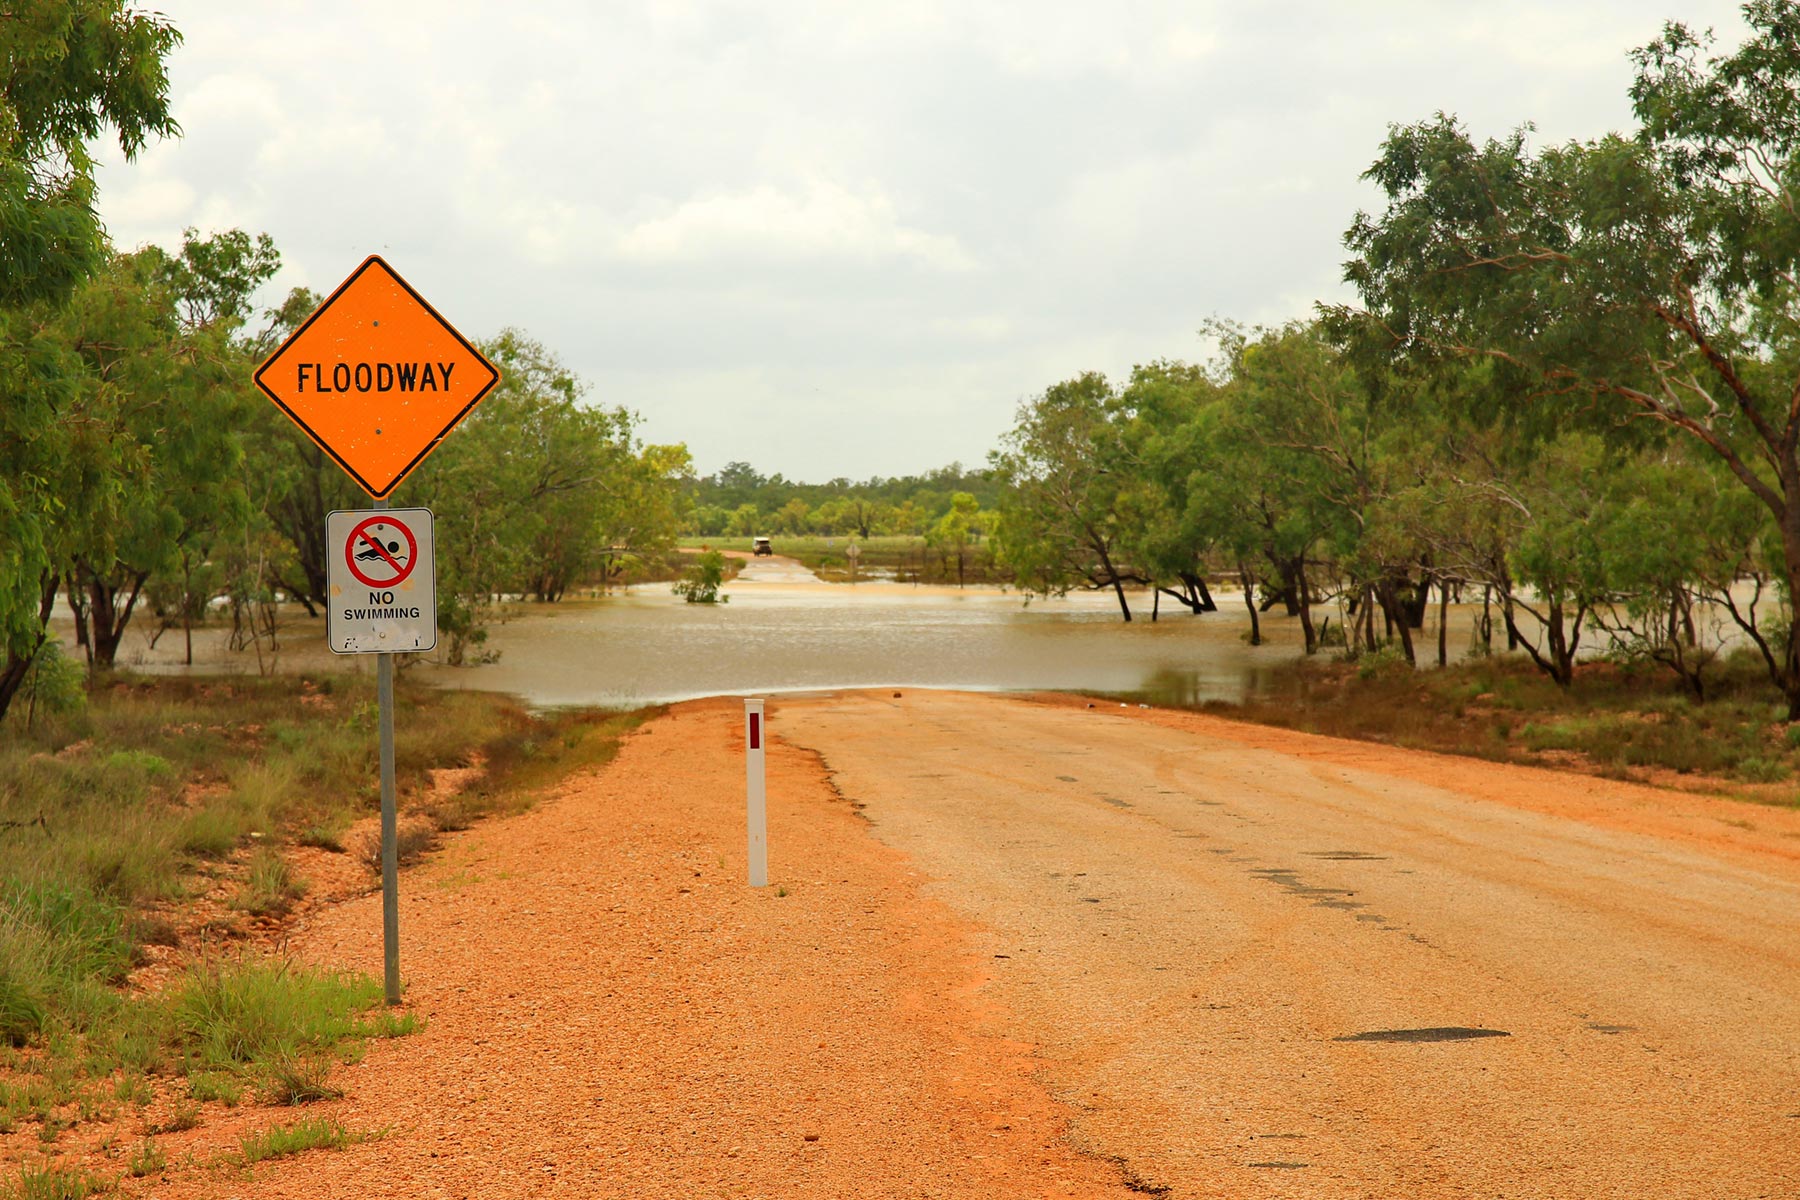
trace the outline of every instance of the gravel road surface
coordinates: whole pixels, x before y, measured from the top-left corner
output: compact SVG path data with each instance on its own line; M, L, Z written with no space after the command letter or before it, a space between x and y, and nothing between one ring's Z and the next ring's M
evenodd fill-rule
M780 704L770 728L818 754L879 836L935 881L928 893L981 926L995 997L1045 1058L1052 1092L1075 1109L1075 1145L1123 1160L1137 1185L1177 1197L1800 1197L1800 814L1542 771L1352 744L1173 713L910 692Z

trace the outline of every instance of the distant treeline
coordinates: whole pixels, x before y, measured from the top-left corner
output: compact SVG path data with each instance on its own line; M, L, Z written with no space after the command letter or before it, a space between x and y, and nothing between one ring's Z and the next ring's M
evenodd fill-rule
M715 474L694 479L689 487L694 509L690 532L700 536L856 535L863 538L896 535L926 536L955 506L959 493L979 511L993 512L1003 487L991 469L968 470L959 462L922 475L869 479L858 483L842 477L822 484L792 483L779 474L764 476L746 462L732 462Z

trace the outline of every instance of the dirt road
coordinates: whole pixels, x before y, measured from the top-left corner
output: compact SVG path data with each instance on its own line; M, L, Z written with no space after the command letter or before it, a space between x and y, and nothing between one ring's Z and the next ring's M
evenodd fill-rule
M928 892L982 925L997 999L1046 1058L1052 1092L1076 1108L1075 1144L1123 1159L1143 1185L1183 1197L1796 1197L1800 1183L1800 814L1475 762L1397 752L1171 714L924 693L781 705L770 727L822 756L842 793L863 805L877 835L935 881Z
M403 880L402 938L409 1002L430 1026L339 1073L348 1098L315 1110L384 1139L239 1172L186 1172L155 1186L156 1197L1036 1197L1794 1197L1800 1194L1800 814L1149 711L951 694L881 692L771 704L770 889L744 887L740 705L724 700L681 706L631 737L616 762L525 815L475 828ZM295 938L303 956L379 973L379 899L372 896L324 912ZM213 1108L170 1158L205 1163L289 1112Z

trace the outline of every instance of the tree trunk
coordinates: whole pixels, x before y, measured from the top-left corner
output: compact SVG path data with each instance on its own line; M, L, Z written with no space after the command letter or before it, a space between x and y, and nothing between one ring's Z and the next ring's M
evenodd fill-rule
M1122 585L1122 580L1118 571L1112 563L1104 543L1098 536L1091 536L1089 544L1096 550L1106 577L1114 588L1125 622L1130 623L1132 617Z
M48 626L58 591L58 577L53 573L46 576L40 585L39 631L29 653L21 656L9 652L0 668L0 718L3 718L28 673L37 654L48 639Z
M1288 617L1299 615L1305 605L1302 596L1304 567L1303 558L1297 558L1280 563L1283 585L1280 597Z
M1112 582L1122 613L1124 621L1129 623L1133 618L1123 589L1121 580L1115 575Z
M1217 606L1206 587L1204 580L1195 575L1181 574L1179 578L1182 584L1181 590L1153 585L1153 590L1161 594L1166 594L1186 606L1194 616L1204 612L1216 611Z
M93 651L89 625L88 605L81 593L81 585L72 574L67 581L66 593L69 606L74 616L77 646L81 648L90 667L93 663Z
M1411 635L1411 629L1395 584L1390 580L1377 584L1377 596L1387 621L1390 638L1397 630L1404 656L1409 665L1416 665L1415 650Z
M1572 681L1572 650L1569 646L1565 629L1563 607L1560 600L1553 600L1549 605L1548 644L1554 669L1552 674L1559 687L1568 688Z
M1415 585L1408 579L1409 589L1401 606L1405 613L1407 622L1412 629L1423 630L1425 615L1429 605L1429 595L1432 577L1429 563L1422 563L1419 580Z
M193 607L192 584L192 566L188 548L184 546L181 553L183 577L183 586L181 598L181 611L185 650L185 665L189 667L193 666L192 645L192 611Z
M1523 642L1522 636L1517 628L1514 610L1514 602L1510 578L1504 576L1501 583L1501 595L1503 620L1507 633L1507 651L1517 650Z
M1240 562L1239 567L1239 575L1243 590L1246 605L1249 611L1251 626L1249 645L1259 647L1262 643L1260 632L1259 615L1254 596L1254 582L1246 566Z
M1437 661L1440 668L1447 666L1447 611L1450 595L1450 585L1448 580L1442 578L1438 580L1439 595L1437 641Z
M1547 650L1541 653L1535 642L1529 641L1517 630L1510 608L1503 614L1509 629L1509 641L1514 640L1524 648L1533 662L1563 690L1571 688L1580 636L1580 627L1587 612L1586 604L1579 605L1572 624L1565 621L1565 610L1560 597L1548 602L1545 613L1537 617L1545 632Z
M146 572L131 572L129 588L114 588L90 570L88 582L89 609L92 627L92 652L94 665L108 670L115 665L116 653L142 588L148 577ZM121 592L125 593L123 601L118 598Z
M1202 576L1190 574L1181 576L1191 595L1195 598L1192 610L1196 615L1203 611L1209 612L1217 610L1217 605L1210 593Z
M1295 575L1295 583L1299 600L1297 611L1302 625L1304 652L1309 656L1317 653L1319 646L1317 633L1313 624L1311 611L1312 601L1309 582L1304 569L1304 561L1300 560Z

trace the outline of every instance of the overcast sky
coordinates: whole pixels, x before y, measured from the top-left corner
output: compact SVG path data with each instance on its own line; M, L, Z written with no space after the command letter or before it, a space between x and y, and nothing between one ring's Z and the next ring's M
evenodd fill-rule
M1210 315L1267 323L1307 315L1317 299L1343 299L1341 233L1376 196L1360 181L1389 125L1452 111L1479 137L1535 121L1537 145L1630 127L1628 52L1675 18L1738 41L1743 32L1735 0L1434 0L1141 3L1077 0L765 4L619 0L598 3L159 0L186 40L170 62L175 112L186 134L123 164L114 150L101 177L101 209L117 245L178 245L183 227L269 232L285 257L277 285L329 292L369 253L379 253L469 337L514 325L546 344L590 385L590 399L638 411L646 440L687 443L702 474L738 458L797 480L894 475L986 460L1022 399L1085 369L1122 379L1138 361L1208 356L1197 330Z

